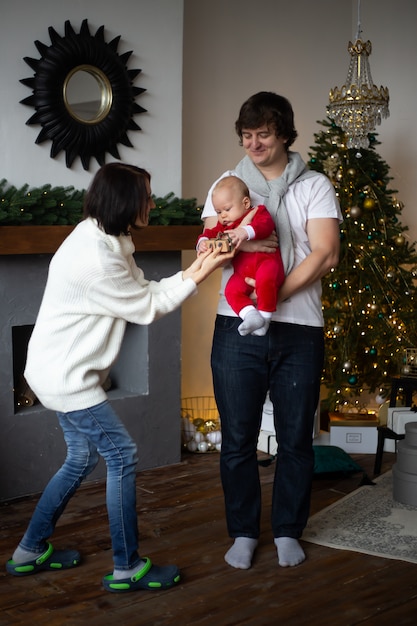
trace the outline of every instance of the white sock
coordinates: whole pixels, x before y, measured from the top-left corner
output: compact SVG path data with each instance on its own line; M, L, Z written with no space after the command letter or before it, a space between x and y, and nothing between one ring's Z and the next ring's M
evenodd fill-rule
M18 546L13 554L12 559L15 563L19 564L24 563L35 560L46 551L38 552L34 552L26 550Z
M250 569L254 552L258 544L258 540L256 539L245 537L237 537L233 544L224 557L226 562L233 567L240 569Z
M129 578L130 578L134 575L140 570L144 567L145 563L146 562L142 561L135 567L127 570L116 569L116 567L113 571L113 579L118 580Z
M264 326L265 321L261 314L255 309L248 312L240 325L239 324L238 331L242 337L249 334L253 334L254 331L260 329Z
M252 334L258 336L265 336L268 331L270 323L272 318L272 314L261 311L259 311L260 314L264 320L264 323L262 327L253 331Z
M297 539L289 537L281 537L273 539L277 549L279 565L283 567L289 567L298 565L305 560L305 554Z

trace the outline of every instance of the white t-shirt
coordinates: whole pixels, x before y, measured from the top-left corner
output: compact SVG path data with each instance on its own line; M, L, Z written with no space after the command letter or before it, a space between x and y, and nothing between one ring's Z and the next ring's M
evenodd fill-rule
M317 171L317 175L296 182L290 185L285 197L285 201L292 230L295 249L294 267L298 266L311 252L307 231L307 221L316 218L335 218L342 222L342 215L337 197L333 186L326 176ZM314 283L278 305L272 316L272 320L303 325L320 327L324 325L321 300L322 289L320 279ZM229 264L223 270L220 293L220 298L217 312L222 315L236 316L224 297L224 286L234 270ZM212 189L218 181L215 181L209 191L202 214L203 219L216 215L211 199ZM266 198L250 190L252 205L267 204ZM234 170L228 170L219 179L229 175L238 175Z

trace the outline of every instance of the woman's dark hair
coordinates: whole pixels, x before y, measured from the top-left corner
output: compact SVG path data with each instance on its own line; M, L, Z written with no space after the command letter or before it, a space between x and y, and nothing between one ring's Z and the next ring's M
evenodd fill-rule
M100 227L109 235L118 236L122 234L128 234L130 228L136 228L135 223L138 217L141 221L146 222L149 197L149 191L146 183L150 181L150 174L144 169L131 165L115 162L102 166L95 175L85 196L83 209L84 217L91 217L96 219Z
M276 136L287 139L286 146L287 150L293 144L298 134L294 126L294 115L292 107L289 101L284 97L271 92L262 91L252 96L244 102L240 110L238 119L235 124L235 128L241 143L243 129L256 129L266 125L274 130Z

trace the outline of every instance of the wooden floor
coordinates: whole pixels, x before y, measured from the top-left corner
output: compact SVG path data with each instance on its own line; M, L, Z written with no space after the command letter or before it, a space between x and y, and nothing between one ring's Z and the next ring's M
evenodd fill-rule
M142 554L161 564L174 562L181 568L182 580L178 586L167 591L146 591L124 594L110 594L101 587L101 576L112 569L112 564L104 497L104 483L94 483L80 489L60 521L53 540L56 547L74 547L82 552L83 564L72 570L18 578L0 572L0 625L73 626L139 625L154 626L170 625L263 626L280 624L286 626L404 625L417 623L417 565L304 543L307 559L300 567L282 568L278 566L269 524L269 506L274 465L260 468L264 502L261 539L255 562L250 570L235 570L225 563L223 556L230 544L225 528L222 496L218 474L218 453L204 455L187 454L179 465L141 472L137 484ZM34 504L33 498L0 506L0 553L4 563L9 558L23 531ZM312 513L316 512L358 487L361 475L348 478L313 481ZM373 455L353 456L372 475ZM390 469L395 455L385 453L382 471Z

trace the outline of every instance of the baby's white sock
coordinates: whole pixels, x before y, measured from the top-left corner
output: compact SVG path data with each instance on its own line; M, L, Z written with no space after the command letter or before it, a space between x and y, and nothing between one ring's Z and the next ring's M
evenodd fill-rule
M261 329L264 325L265 321L261 314L255 309L251 309L245 316L242 322L238 328L238 332L243 336L250 334L253 334L255 330Z
M272 317L272 313L269 312L259 311L260 314L264 320L264 323L262 327L253 331L252 334L258 336L265 336L268 331L269 327Z

